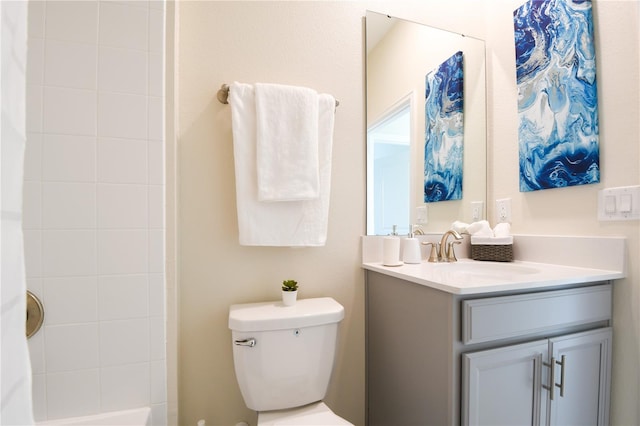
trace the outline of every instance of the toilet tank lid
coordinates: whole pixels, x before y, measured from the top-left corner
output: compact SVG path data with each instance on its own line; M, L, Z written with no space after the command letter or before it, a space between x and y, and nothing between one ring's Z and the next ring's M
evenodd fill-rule
M231 305L229 313L229 329L236 331L264 331L285 329L314 326L340 322L344 317L344 307L331 297L320 298L300 299L292 306L286 306L281 302L267 302Z

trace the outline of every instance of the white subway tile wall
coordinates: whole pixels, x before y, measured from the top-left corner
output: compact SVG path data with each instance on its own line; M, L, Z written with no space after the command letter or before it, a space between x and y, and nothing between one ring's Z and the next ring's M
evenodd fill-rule
M150 369L148 363L136 363L104 368L101 371L101 389L103 408L108 411L115 411L124 408L135 408L149 405L151 389L149 385L150 381Z
M139 2L30 0L28 32L26 114L27 140L24 169L24 211L25 259L28 288L42 299L45 307L45 327L29 340L33 379L34 416L39 421L147 406L152 406L152 425L167 424L165 315L164 128L163 114L164 94L164 1Z
M62 372L52 372L46 374L44 386L45 386L46 413L48 417L52 419L88 415L100 412L101 408L100 387L100 370L96 368L92 369L81 369Z

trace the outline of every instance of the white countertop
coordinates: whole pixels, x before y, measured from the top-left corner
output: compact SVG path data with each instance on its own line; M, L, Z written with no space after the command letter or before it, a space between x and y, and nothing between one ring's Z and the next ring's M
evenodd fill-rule
M512 262L498 262L476 261L468 259L468 244L463 244L456 249L459 261L452 263L431 263L426 260L426 253L423 245L422 264L403 264L399 266L383 266L382 261L382 236L365 236L362 240L362 268L454 294L473 294L525 290L547 289L584 283L591 283L626 278L626 243L624 237L549 236L515 235L514 240L514 256L516 260ZM419 238L424 241L438 241L440 235L426 235Z
M607 270L520 261L508 262L489 262L461 259L454 263L432 263L425 261L419 264L404 264L400 266L385 266L380 262L366 262L362 264L364 269L395 277L411 282L454 294L471 294L551 288L575 284L597 282L624 278L625 274L621 271Z

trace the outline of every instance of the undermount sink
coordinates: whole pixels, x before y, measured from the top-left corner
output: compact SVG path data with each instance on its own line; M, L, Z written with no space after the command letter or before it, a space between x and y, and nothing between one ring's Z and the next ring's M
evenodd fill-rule
M539 273L540 269L534 267L521 265L515 263L476 261L463 261L453 262L431 263L428 265L453 272L467 273L472 274L479 274L484 276L505 275L527 275Z
M464 259L457 262L445 262L437 263L423 262L421 266L422 270L430 276L435 279L442 282L452 282L469 285L484 285L490 282L497 283L504 282L525 281L529 281L540 274L543 271L535 266L523 265L511 262L503 262L477 261Z

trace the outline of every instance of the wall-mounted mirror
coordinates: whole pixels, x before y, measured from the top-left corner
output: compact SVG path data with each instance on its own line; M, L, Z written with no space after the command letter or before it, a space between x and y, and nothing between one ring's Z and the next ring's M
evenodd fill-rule
M366 45L367 169L367 235L385 235L391 233L395 224L398 234L407 234L411 224L420 224L424 232L441 232L447 230L454 221L459 220L470 223L486 216L486 101L485 42L479 39L368 11L366 15ZM425 203L425 123L426 77L458 52L462 52L463 75L462 142L463 146L462 165L462 199Z

